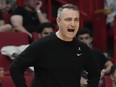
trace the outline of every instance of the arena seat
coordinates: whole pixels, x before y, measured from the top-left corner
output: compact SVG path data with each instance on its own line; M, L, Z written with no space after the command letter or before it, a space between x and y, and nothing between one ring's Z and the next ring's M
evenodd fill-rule
M110 77L111 76L105 76L103 79L103 87L112 87L112 81Z
M1 85L1 87L15 87L15 86L10 76L3 76L5 77L0 77Z
M0 48L4 46L11 45L16 45L16 46L24 44L28 44L29 42L29 37L26 33L18 32L0 32Z
M37 40L41 37L39 37L39 33L37 32L33 32L32 35L32 42Z
M0 32L0 49L4 46L13 45L17 46L22 45L29 44L29 37L26 33L18 32ZM10 66L11 60L7 57L3 55L0 53L0 67L3 67L5 71L8 71Z
M1 54L0 55L0 67L3 67L5 72L6 73L9 69L11 62L11 61L8 57Z
M8 76L0 77L0 81L1 87L16 87L15 84L14 84L12 79L10 75ZM31 87L31 84L33 76L32 74L30 75L25 75L25 79L26 81L27 87Z

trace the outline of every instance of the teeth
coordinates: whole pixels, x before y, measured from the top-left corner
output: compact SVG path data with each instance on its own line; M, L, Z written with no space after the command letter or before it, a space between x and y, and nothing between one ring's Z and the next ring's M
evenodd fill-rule
M68 29L69 32L74 32L74 29Z

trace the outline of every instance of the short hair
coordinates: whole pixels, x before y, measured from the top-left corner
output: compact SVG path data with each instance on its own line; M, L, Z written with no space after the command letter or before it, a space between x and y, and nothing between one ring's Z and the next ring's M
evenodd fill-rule
M90 29L86 28L79 28L79 29L76 36L77 38L81 35L85 34L89 34L90 37L92 37L92 33Z
M39 29L38 33L41 33L42 32L44 28L53 28L51 29L55 30L54 27L55 26L51 23L47 22L45 23L41 23L38 28Z
M110 74L114 74L114 73L116 69L116 64L113 64L111 68Z
M63 9L68 8L66 9L71 9L79 11L79 9L76 5L72 4L64 4L66 5L62 5L62 6L58 8L57 15L57 17L59 17L61 13L63 10Z

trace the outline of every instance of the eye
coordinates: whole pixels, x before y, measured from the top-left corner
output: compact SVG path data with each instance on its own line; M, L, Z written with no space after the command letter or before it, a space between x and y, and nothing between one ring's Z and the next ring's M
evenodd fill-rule
M64 20L66 21L71 21L72 19L71 18L67 18L67 19Z
M75 18L74 21L79 21L79 18Z

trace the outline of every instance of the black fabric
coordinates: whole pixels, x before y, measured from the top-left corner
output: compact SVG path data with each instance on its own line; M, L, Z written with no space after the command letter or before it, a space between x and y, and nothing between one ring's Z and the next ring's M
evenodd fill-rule
M3 16L1 10L0 13L0 20L3 20Z
M103 55L103 53L98 50L92 50L92 54L96 61L100 69L100 72L105 66L104 67L105 63L110 59L108 59ZM87 77L88 73L85 71L84 70L81 74L82 77L87 78L88 76Z
M101 71L103 69L105 64L108 60L103 54L103 53L97 50L92 50L93 57L94 57L98 64L100 68Z
M21 7L17 7L12 13L12 15L21 15L23 18L23 24L24 28L27 28L25 29L31 33L34 32L38 32L39 30L39 25L40 23L36 12L27 11L26 9Z
M32 43L25 51L21 53L17 59L13 62L10 69L11 75L16 85L16 87L26 87L25 82L23 76L24 71L27 67L31 66L35 66L34 80L33 81L32 87L80 87L80 79L81 73L84 69L85 70L88 72L89 86L90 87L98 87L98 83L100 75L100 71L93 57L92 57L90 49L84 44L80 42L79 42L75 39L72 41L63 41L60 39L54 34L50 35Z

